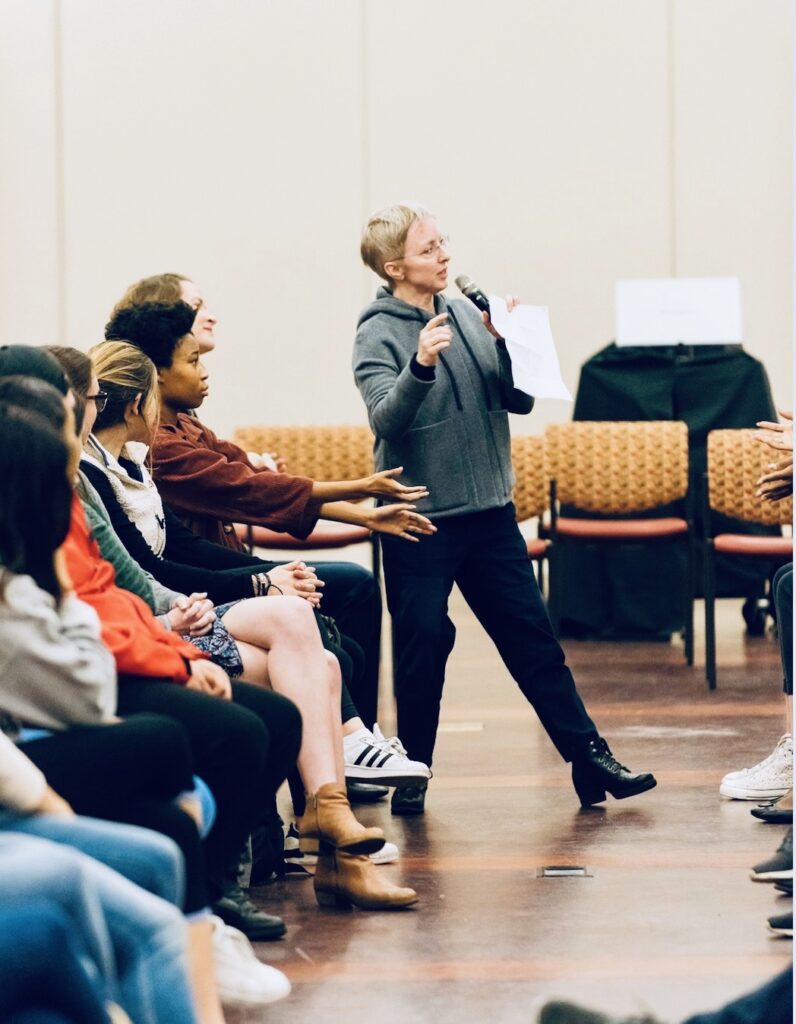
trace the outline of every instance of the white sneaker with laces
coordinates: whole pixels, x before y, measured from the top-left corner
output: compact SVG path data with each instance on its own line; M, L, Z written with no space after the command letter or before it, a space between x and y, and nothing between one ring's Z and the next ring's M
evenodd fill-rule
M785 794L793 786L793 742L790 734L785 734L780 740L772 753L757 765L740 773L730 773L723 778L720 787L720 794L726 798L745 800L755 800L774 799Z
M377 724L372 732L364 727L343 738L345 770L345 778L392 786L404 786L426 781L432 776L426 764L409 759L405 750L397 736L386 740Z
M722 780L722 784L726 782L744 777L752 773L756 773L767 766L779 757L780 747L787 742L792 742L791 734L785 733L780 739L771 754L755 765L754 766L727 773Z
M291 988L290 980L280 971L259 961L249 941L241 931L225 924L220 918L212 916L213 932L212 939L213 957L220 1000L225 1007L254 1007L279 1001L289 995Z

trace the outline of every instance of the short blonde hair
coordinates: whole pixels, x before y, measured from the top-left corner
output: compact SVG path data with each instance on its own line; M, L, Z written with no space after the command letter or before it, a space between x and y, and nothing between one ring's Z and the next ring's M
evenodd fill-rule
M369 217L362 234L360 251L363 262L372 270L389 283L391 279L384 269L386 263L401 258L404 254L406 239L409 229L414 222L432 216L431 212L418 203L401 203L375 212Z
M145 422L153 432L157 428L159 417L159 398L157 372L155 365L141 349L127 342L114 340L102 342L92 347L88 353L101 388L109 394L105 408L97 417L97 427L101 429L114 426L123 420L125 408L137 395L141 394L141 412Z

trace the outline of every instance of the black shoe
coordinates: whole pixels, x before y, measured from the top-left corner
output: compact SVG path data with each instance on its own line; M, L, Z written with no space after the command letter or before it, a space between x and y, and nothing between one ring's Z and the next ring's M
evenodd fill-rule
M793 821L793 813L792 809L784 809L779 806L780 800L776 800L763 804L759 805L751 810L752 816L766 823L792 825Z
M606 792L611 794L615 799L624 799L654 788L658 784L651 773L633 774L614 758L605 740L597 736L588 745L585 751L574 759L572 765L572 775L573 783L582 806L587 807L606 800Z
M564 1001L551 1001L546 1003L538 1010L535 1020L535 1024L662 1024L658 1019L647 1016L639 1017L617 1017L605 1014Z
M793 915L792 911L786 914L778 915L768 918L768 929L777 936L793 938Z
M774 883L774 888L779 892L787 896L793 897L793 879L782 879Z
M424 813L424 806L427 789L427 785L419 785L417 786L406 786L395 790L391 803L391 814L401 816L419 815Z
M286 926L281 918L263 912L254 905L240 886L235 886L230 888L220 900L213 904L212 911L227 924L240 930L252 941L269 941L281 938L286 933Z
M751 874L752 880L762 882L775 882L783 880L793 879L793 831L791 827L787 832L782 843L773 857L753 867Z
M351 804L366 804L378 802L386 797L389 791L387 786L377 785L352 780L347 782L347 795Z

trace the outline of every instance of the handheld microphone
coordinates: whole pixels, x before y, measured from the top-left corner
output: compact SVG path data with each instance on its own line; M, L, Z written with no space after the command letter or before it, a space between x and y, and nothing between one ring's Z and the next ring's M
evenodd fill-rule
M462 293L467 298L481 311L490 314L490 307L488 299L484 293L470 278L465 275L461 275L455 278L455 283Z

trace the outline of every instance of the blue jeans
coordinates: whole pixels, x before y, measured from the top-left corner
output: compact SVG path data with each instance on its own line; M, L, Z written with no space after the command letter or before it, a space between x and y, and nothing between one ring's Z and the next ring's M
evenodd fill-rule
M33 899L21 907L0 907L0 1020L23 1024L108 1024L109 1020L105 1007L108 995L105 983L86 967L90 957L70 916L59 907L46 901Z
M395 682L399 734L411 758L431 764L436 735L447 660L455 641L455 628L448 615L448 598L455 583L496 646L501 657L562 756L571 761L598 733L584 707L553 630L524 543L514 518L514 505L435 520L437 533L414 544L385 534L382 543L388 605L393 623Z
M0 809L0 836L8 832L46 839L72 847L112 869L141 888L177 906L181 906L183 901L185 878L183 859L175 843L162 834L132 825L125 825L82 816L70 817L48 814L22 815Z
M176 908L136 886L118 874L76 850L34 836L3 832L0 836L0 904L5 909L23 909L32 900L45 900L66 911L82 940L97 981L105 986L108 997L119 1003L137 1024L156 1024L165 1020L173 1024L192 1024L195 1018L187 975L185 920Z

